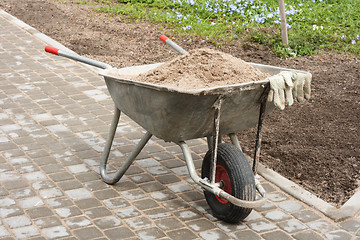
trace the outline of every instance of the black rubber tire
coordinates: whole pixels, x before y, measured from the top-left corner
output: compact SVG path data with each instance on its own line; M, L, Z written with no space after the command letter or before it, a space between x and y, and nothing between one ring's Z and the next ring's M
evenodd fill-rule
M224 168L228 175L231 186L231 195L242 200L254 201L256 196L255 178L250 165L246 157L240 149L231 144L225 143L218 144L217 161L217 165L221 165L223 170ZM214 216L217 218L230 223L237 223L243 220L251 213L252 209L239 207L229 202L225 203L223 199L221 199L214 194L207 191L204 191L205 198L212 211ZM210 168L212 151L210 149L205 156L202 165L202 178L206 177L210 180Z

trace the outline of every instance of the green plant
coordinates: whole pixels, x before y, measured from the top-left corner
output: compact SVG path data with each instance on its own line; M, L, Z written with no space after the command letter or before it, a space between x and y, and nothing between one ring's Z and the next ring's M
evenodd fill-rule
M236 39L241 39L267 45L273 49L275 53L283 57L309 55L316 53L319 49L326 49L347 52L360 56L360 0L286 0L286 12L288 27L289 45L285 46L281 43L280 24L277 1L271 0L225 0L221 1L209 0L120 0L116 3L103 2L105 3L96 10L113 14L122 14L134 18L163 23L173 28L175 32L182 35L199 36L213 41L218 44L224 43Z

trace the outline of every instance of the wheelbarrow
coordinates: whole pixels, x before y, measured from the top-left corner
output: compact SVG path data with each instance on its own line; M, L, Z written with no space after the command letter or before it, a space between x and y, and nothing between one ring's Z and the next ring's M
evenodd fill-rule
M255 178L260 151L261 141L261 130L264 117L274 109L274 104L266 102L270 86L268 78L260 81L200 89L188 90L136 81L128 79L134 76L144 73L161 65L161 63L129 67L119 69L113 68L109 65L95 60L80 56L47 46L44 51L69 58L103 69L98 74L104 77L108 90L115 105L114 114L100 164L100 173L103 181L109 184L114 184L118 182L153 135L167 142L173 142L179 145L184 155L188 171L193 181L203 189L206 200L210 207L214 216L227 222L236 223L246 218L254 208L261 206L266 200L266 193L257 178ZM116 173L109 176L106 169L109 155L121 112L125 114L147 131ZM254 158L251 165L249 161L242 151L236 133L257 126L257 131ZM198 138L207 138L208 150L202 162L201 176L197 173L191 153L186 141ZM304 72L296 70L281 68L262 64L248 63L260 70L273 75L283 71ZM163 41L181 53L186 54L184 50L166 37L162 37ZM229 136L231 143L222 143L221 138L225 135Z

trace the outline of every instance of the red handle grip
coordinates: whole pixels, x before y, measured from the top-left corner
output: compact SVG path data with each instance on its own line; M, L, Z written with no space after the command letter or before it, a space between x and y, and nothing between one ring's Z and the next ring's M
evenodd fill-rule
M158 38L161 38L159 39L165 43L167 39L169 39L167 36L163 35L162 35Z
M50 46L46 46L45 49L46 52L51 53L57 55L58 55L59 48L58 50L57 48Z

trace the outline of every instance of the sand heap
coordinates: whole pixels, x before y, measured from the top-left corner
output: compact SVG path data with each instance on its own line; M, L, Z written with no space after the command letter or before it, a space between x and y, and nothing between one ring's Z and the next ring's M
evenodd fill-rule
M149 83L174 87L187 90L197 89L235 84L252 81L265 80L269 75L260 71L242 60L225 53L206 48L191 50L188 54L179 56L172 60L167 62L160 66L136 77L134 80Z

